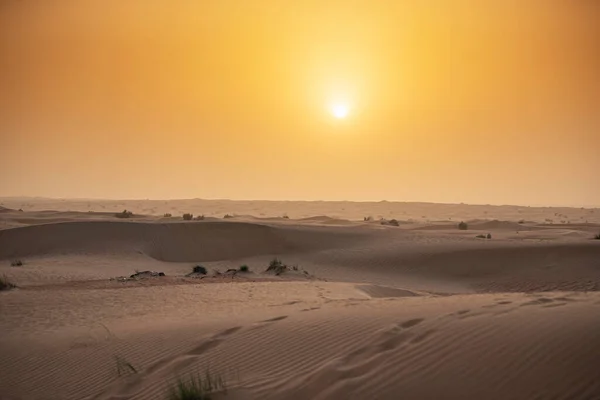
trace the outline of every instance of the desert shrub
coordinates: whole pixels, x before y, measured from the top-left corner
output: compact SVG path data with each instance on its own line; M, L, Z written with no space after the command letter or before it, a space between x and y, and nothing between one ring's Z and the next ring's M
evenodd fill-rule
M212 395L217 392L225 392L226 388L225 383L221 377L212 374L207 370L203 379L200 375L192 376L186 381L180 379L177 383L171 390L169 398L171 400L208 400L212 399Z
M486 237L488 239L492 239L492 236L489 232Z
M373 219L373 217L371 216L365 216L363 219L364 222L371 222Z
M526 222L524 221L526 220L522 219L518 221L519 224L523 224Z
M600 233L596 235L594 237L595 240L600 240Z
M233 218L233 215L227 214L225 214L223 218L225 218L223 219Z
M274 275L279 275L287 270L287 266L279 259L278 258L274 258L269 264L266 271L264 272L273 272L276 274Z
M15 267L19 266L23 266L24 264L22 260L18 259L14 260L11 261L11 266Z
M185 213L184 215L183 213L183 219L187 221L192 220L193 218L193 214L189 213Z
M165 218L169 218L173 216L172 215L171 213L165 213L164 216Z
M0 277L0 291L13 289L14 288L17 286L14 284L4 275L5 276Z
M390 219L392 220L388 221L388 224L394 226L399 226L399 222L395 219Z
M121 213L117 213L116 212L115 217L120 218L129 218L133 216L134 215L133 212L127 210L123 210Z
M284 219L289 219L289 216L286 214L285 214L281 217Z
M204 220L205 218L205 216L204 215L200 215L194 218L196 220Z
M249 267L247 265L243 265L239 267L239 271L242 272L249 272Z
M481 235L476 235L476 238L482 239L486 239L486 235L480 234Z
M193 273L196 273L206 275L207 273L207 271L205 267L201 265L197 265L193 267Z
M468 228L468 224L463 221L458 224L458 229L461 230L467 230Z

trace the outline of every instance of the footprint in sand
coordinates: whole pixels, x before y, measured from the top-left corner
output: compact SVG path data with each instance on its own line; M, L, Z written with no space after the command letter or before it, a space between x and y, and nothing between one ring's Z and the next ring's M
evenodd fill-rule
M301 311L303 312L317 310L321 308L319 307L312 307L310 308L302 309Z
M434 333L437 331L435 329L431 329L413 338L413 339L409 342L414 344L419 343L423 341L429 337Z
M410 328L417 325L425 320L422 318L418 318L416 319L412 319L399 324L400 327L404 329Z
M553 303L555 304L550 304L542 306L544 308L551 308L563 306L567 305L567 303Z
M242 327L233 327L215 335L205 342L196 347L186 354L191 355L200 355L212 348L217 346L220 342L228 336L240 330Z
M554 300L550 298L542 297L535 300L523 303L519 306L523 306L542 305L554 302Z
M200 344L186 353L172 357L168 357L158 361L143 371L130 377L135 379L128 381L119 381L95 398L102 399L107 394L111 394L111 398L115 398L115 393L117 394L117 398L133 396L139 391L144 382L148 377L157 373L166 370L171 372L179 370L195 363L198 357L207 351L219 345L224 339L243 328L238 326L220 332L205 340Z
M288 316L281 316L277 317L269 319L260 322L263 323L269 323L279 321L288 318Z
M269 305L268 307L275 307L291 305L297 304L302 302L298 301L291 301L289 302L288 302L280 304Z
M260 329L264 328L275 322L283 320L289 317L286 314L285 316L281 316L261 321L259 321L253 324L252 325L249 329L249 330L253 330Z

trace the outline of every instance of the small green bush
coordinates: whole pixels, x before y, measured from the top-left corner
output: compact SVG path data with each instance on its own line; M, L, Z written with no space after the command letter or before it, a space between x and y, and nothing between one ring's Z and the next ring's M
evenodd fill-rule
M468 228L468 224L463 221L458 224L458 229L461 230L467 230Z
M183 213L183 220L184 220L188 221L193 219L193 214L189 213L185 213L184 215Z
M239 267L239 271L242 272L249 272L249 267L247 265L243 265Z

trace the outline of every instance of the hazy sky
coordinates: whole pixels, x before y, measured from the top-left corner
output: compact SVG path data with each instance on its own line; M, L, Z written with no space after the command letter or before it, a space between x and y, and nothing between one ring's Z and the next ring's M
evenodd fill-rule
M600 1L591 0L405 1L125 0L1 0L0 5L0 196L33 195L54 197L381 200L554 205L600 205ZM347 107L348 117L339 120L330 113L335 105Z

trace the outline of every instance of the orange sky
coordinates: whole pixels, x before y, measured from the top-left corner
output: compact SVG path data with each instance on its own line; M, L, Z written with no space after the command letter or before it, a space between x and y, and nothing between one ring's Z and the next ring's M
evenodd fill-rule
M55 197L382 200L551 205L600 205L600 3L593 0L417 1L195 1L189 0L63 1L3 0L0 9L0 196L34 195ZM347 119L337 120L329 112L334 102L346 103L350 110Z

